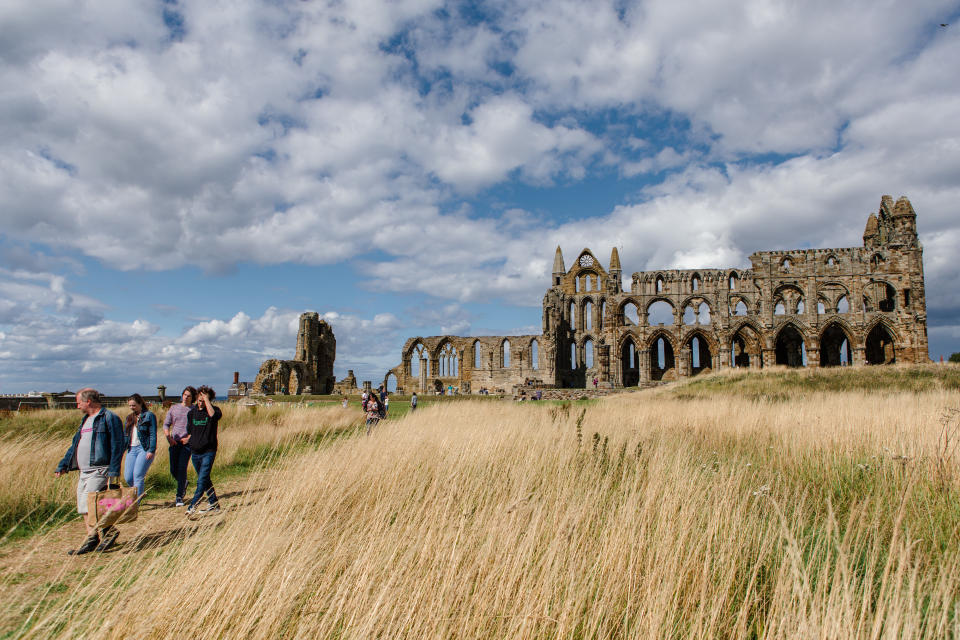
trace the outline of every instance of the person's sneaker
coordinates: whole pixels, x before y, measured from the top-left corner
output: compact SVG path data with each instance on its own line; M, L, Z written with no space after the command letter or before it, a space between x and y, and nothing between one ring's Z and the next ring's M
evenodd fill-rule
M115 544L119 534L119 530L115 527L110 527L103 531L103 535L100 542L96 548L96 552L103 552L108 550Z
M95 550L98 546L100 542L99 534L95 533L88 536L80 547L74 550L67 551L69 555L82 555Z
M194 506L191 506L186 509L185 514L188 517L192 515L193 515L196 510Z
M209 505L206 507L200 510L203 513L218 513L222 510L218 503L213 505Z
M185 504L183 500L178 498L176 501L175 506L176 507L181 507L185 506Z

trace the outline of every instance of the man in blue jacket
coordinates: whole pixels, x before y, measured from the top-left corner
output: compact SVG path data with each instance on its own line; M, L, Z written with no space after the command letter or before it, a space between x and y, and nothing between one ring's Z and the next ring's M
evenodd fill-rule
M86 388L78 392L76 398L77 408L85 415L71 444L54 474L57 478L71 471L78 470L80 474L77 489L77 507L80 514L87 515L87 494L106 489L110 476L119 478L125 446L125 438L121 421L117 415L101 406L101 396L97 390ZM102 541L95 525L85 520L87 537L79 548L68 553L72 555L81 555L94 550L105 551L115 543L118 533L115 527L104 528Z

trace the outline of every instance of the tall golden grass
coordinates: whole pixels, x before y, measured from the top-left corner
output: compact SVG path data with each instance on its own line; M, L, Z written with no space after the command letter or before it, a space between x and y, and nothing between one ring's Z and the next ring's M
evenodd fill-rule
M47 410L33 412L17 418L34 429L30 431L11 418L6 432L0 431L0 522L7 526L7 531L0 531L0 540L13 533L10 525L40 515L52 518L75 511L76 476L72 475L54 481L52 475L69 446L80 419L80 412L67 410ZM360 420L360 411L329 407L315 410L280 405L270 408L258 407L256 411L225 404L220 428L217 467L228 467L243 459L254 458L303 440L338 433L349 428ZM163 497L162 493L152 487L171 485L166 442L160 429L156 456L146 478L147 501ZM166 412L161 409L156 414L161 425ZM121 409L116 411L123 419L129 410Z
M954 637L960 634L960 529L955 461L945 473L942 415L957 399L944 390L918 394L813 393L788 403L726 397L678 400L660 392L617 396L589 406L448 403L379 426L371 436L337 440L311 453L293 455L249 505L220 515L222 526L189 528L168 546L70 561L63 569L87 568L61 597L44 600L4 587L3 606L20 613L11 635L28 637L461 638L718 638L851 638Z

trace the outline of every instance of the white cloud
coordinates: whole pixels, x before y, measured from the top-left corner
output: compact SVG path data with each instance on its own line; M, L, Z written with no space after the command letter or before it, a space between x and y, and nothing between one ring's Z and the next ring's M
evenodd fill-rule
M935 27L955 6L945 0L898 4L756 1L691 6L666 0L637 3L565 0L484 4L485 21L440 0L316 3L274 2L86 3L13 1L0 7L0 83L0 201L5 245L49 247L52 258L7 251L0 274L1 350L24 362L106 362L92 351L111 342L147 344L162 366L209 367L216 349L234 348L257 357L291 350L298 312L269 308L259 319L240 312L202 320L175 337L163 337L153 324L105 320L106 305L72 292L59 270L80 268L79 255L122 269L174 269L188 264L223 273L238 262L327 264L346 262L390 291L427 293L449 302L501 300L536 307L549 280L553 247L561 243L569 260L584 245L604 258L617 245L626 271L660 267L744 265L749 252L780 247L858 245L864 220L883 192L912 198L925 250L930 321L945 323L960 306L955 254L960 170L960 33ZM587 182L608 171L642 188L616 206L589 210L590 218L559 223L515 208L540 208L510 201L502 213L462 199L490 186ZM404 322L393 314L365 318L337 312L342 352L367 367L358 354L375 342L378 354ZM435 323L441 329L470 331L473 319L452 312ZM162 11L180 12L184 33L171 33Z

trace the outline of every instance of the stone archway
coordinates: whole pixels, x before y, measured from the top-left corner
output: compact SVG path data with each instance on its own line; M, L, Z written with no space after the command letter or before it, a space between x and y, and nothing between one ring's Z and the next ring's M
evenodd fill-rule
M650 367L650 379L655 381L676 379L675 359L673 347L670 341L665 336L661 335L654 338L649 349Z
M752 327L748 325L743 325L735 333L731 341L731 360L732 366L748 368L752 365L756 367L762 365L762 351L758 332Z
M820 340L820 367L826 367L848 365L852 363L851 342L845 330L838 323L831 323L822 334Z
M702 334L696 333L690 337L687 344L690 348L691 368L691 375L694 376L704 371L708 371L712 370L712 355L707 341Z
M775 352L776 364L791 367L801 367L805 366L804 362L805 352L804 338L797 328L792 325L788 325L780 331L777 337L775 347Z
M621 382L623 387L630 387L637 386L639 382L639 373L640 353L633 338L629 336L623 343L621 350Z
M895 346L893 337L885 325L878 323L868 334L865 344L865 355L867 364L891 364L896 361Z

